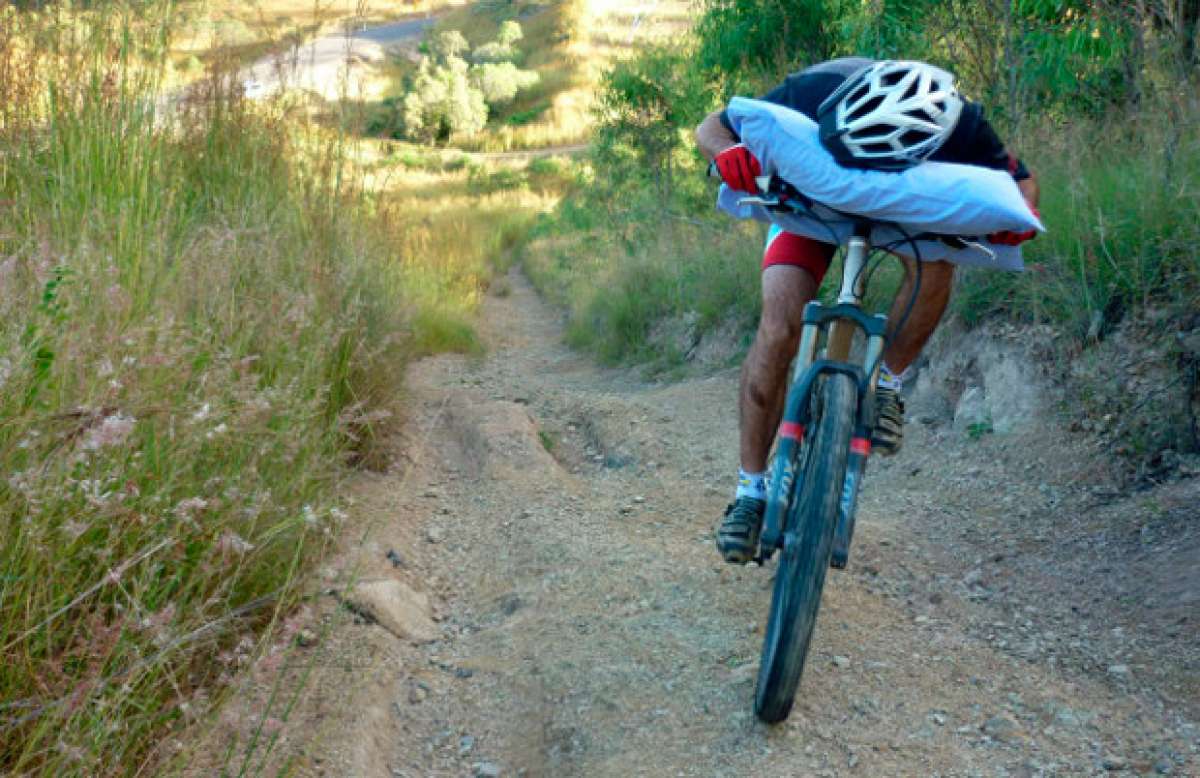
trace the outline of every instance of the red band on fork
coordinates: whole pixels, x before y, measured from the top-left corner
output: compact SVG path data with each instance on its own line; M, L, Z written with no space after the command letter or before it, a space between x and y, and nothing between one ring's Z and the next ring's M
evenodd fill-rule
M869 456L871 449L871 441L867 438L857 437L851 439L850 451L855 454L859 454L865 456Z
M787 438L798 442L803 440L805 429L804 425L792 422L785 422L781 424L779 432L780 437Z

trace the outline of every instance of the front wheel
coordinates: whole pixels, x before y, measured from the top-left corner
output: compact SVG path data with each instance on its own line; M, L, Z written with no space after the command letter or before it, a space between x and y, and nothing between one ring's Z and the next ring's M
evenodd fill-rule
M796 498L787 510L784 547L780 555L756 688L755 713L766 723L776 723L786 718L791 710L810 644L825 577L829 564L855 418L857 387L850 375L832 372L824 378L820 407L822 411L807 449L801 483Z

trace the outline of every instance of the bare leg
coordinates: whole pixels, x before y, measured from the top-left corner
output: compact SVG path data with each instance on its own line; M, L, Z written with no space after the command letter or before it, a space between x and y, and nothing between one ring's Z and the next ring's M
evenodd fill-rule
M906 259L905 264L908 271L904 282L893 302L889 316L890 342L884 353L884 361L892 371L899 373L906 369L915 360L941 320L950 297L955 266L948 262L923 262L920 291L909 316L902 329L895 330L908 305L915 280L915 261Z
M743 364L740 388L740 458L742 468L749 472L765 471L769 449L780 420L789 365L796 352L802 324L804 305L815 296L816 283L808 271L795 266L775 265L765 269L762 276L763 310L754 342Z

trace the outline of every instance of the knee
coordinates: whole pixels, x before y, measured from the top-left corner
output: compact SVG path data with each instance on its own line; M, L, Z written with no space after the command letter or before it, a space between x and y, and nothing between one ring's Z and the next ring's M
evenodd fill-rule
M765 314L761 320L756 337L756 345L764 357L774 363L782 362L784 368L793 356L797 348L801 327L800 318Z

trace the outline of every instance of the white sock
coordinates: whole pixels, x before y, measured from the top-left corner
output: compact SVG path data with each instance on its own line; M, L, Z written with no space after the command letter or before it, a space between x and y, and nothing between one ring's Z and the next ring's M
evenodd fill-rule
M766 486L766 472L751 473L739 468L738 478L735 499L749 497L763 501L767 499Z
M883 387L891 389L899 393L902 390L904 373L896 374L884 363L880 369L877 385Z

